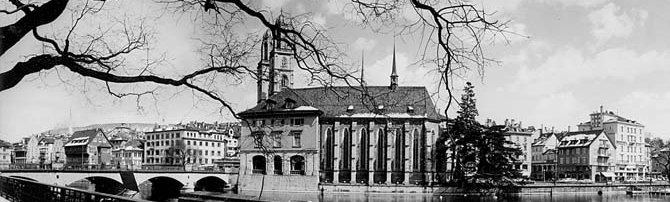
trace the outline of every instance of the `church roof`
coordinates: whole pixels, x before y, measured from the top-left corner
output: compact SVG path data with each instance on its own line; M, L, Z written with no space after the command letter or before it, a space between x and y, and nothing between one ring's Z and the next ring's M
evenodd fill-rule
M271 113L298 112L315 112L322 113L322 117L332 118L341 117L367 118L374 117L407 118L425 118L437 121L445 118L438 113L426 88L417 86L399 86L396 90L392 90L387 86L370 86L360 87L339 86L335 87L322 87L290 89L285 89L269 97L269 99L262 100L255 106L238 114L243 117ZM288 102L291 107L286 107Z

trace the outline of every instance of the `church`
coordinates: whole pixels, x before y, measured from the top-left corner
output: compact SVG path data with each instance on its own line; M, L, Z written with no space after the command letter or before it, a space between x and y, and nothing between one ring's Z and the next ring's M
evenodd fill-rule
M257 105L238 114L243 119L242 134L240 142L239 190L259 191L261 187L266 191L283 191L287 190L316 191L325 186L334 185L378 186L400 185L412 186L432 184L436 179L433 147L439 133L445 126L445 117L439 114L425 86L399 86L395 58L395 48L389 69L391 73L389 86L369 86L364 84L357 87L343 86L325 87L293 88L293 72L296 65L289 45L276 34L269 31L263 36L261 60L258 66ZM275 23L285 25L280 16Z

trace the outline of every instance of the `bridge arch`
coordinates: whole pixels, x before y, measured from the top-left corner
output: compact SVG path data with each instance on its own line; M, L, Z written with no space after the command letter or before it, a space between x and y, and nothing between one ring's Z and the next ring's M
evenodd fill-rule
M158 177L153 177L139 184L139 188L143 199L155 201L164 201L168 199L178 198L180 196L180 192L184 184L178 180L171 177L163 176L156 176Z
M201 191L220 192L224 192L224 189L227 184L228 183L224 180L216 176L206 176L196 181L194 185L194 191Z
M77 180L69 183L65 186L77 188L85 190L89 190L103 193L112 194L116 195L124 191L125 189L124 185L120 182L114 179L108 177L100 176L92 176Z

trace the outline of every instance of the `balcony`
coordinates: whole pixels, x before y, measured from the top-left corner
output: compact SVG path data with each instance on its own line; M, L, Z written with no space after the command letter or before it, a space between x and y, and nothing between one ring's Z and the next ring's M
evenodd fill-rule
M607 144L601 144L600 143L599 148L609 148L609 145Z
M606 162L598 162L597 165L600 166L611 166L611 164Z
M597 153L598 157L610 157L611 155L611 153L609 152L601 152L603 153L599 152Z
M273 174L274 173L276 175L283 175L283 174L282 170L274 170Z

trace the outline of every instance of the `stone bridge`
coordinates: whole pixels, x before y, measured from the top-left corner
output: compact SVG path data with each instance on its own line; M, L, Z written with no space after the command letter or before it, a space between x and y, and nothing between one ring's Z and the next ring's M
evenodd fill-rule
M202 191L223 191L224 187L229 187L237 182L238 173L230 173L207 171L183 171L161 170L156 171L150 170L137 170L132 171L138 190L141 194L142 198L155 200L165 197L171 198L179 195L181 190ZM124 189L132 187L134 185L124 185L120 171L116 170L0 170L0 176L4 176L15 177L49 184L82 188L104 193L115 194ZM161 198L156 198L159 194Z

